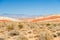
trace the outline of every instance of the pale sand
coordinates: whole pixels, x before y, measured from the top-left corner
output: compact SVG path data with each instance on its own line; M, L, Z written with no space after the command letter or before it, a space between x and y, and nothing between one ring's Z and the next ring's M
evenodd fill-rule
M60 40L60 37L56 37L56 38L53 39L55 40Z

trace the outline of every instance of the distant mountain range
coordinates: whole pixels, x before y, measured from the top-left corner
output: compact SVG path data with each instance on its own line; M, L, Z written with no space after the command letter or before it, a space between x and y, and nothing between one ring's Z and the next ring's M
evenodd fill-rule
M12 14L14 13L1 13L0 16L2 16L13 17L18 18L16 17L20 18L24 18L25 16L25 18L32 17L44 16L45 15L37 15L33 14L35 15L30 14L26 14L16 13Z

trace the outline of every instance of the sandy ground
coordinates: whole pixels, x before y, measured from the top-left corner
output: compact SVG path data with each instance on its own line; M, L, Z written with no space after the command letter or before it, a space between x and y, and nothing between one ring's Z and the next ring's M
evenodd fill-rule
M60 37L56 37L56 38L53 39L55 40L60 40Z

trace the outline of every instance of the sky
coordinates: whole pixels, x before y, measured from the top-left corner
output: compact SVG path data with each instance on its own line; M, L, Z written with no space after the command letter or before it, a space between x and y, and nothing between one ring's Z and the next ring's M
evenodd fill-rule
M0 0L0 16L7 16L14 17L12 16L16 17L27 16L27 17L38 16L47 15L60 14L60 0Z

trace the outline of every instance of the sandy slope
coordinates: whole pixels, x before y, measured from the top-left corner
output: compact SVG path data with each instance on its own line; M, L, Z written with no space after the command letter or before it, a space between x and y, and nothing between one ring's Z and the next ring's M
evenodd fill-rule
M9 21L13 21L17 22L20 21L20 20L12 18L6 17L0 17L0 21L4 21L8 22Z
M24 18L18 19L6 17L0 17L0 21L18 21L23 22L21 21L26 22L35 22L46 21L58 21L58 23L60 19L60 15L54 15L50 16L41 17L29 18Z
M58 38L54 38L54 40L60 40L60 37L56 37Z
M60 21L60 15L53 15L51 16L40 17L37 17L30 22L36 22L47 21L53 21L60 22L59 19Z

